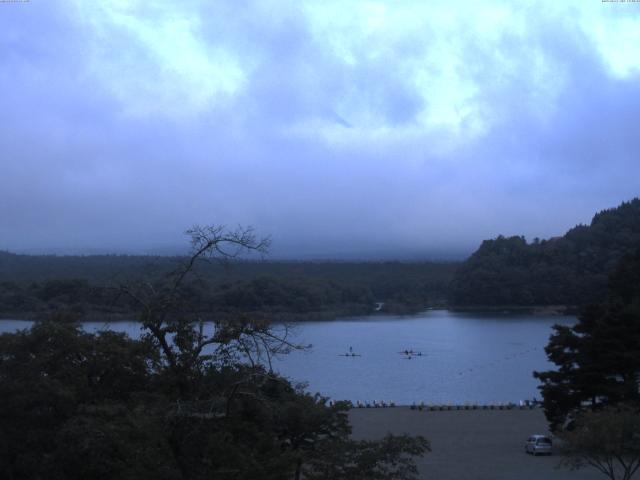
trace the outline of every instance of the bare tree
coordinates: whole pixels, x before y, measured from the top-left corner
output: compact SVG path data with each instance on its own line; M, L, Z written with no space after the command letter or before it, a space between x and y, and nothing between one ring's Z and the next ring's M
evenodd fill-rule
M239 227L233 231L221 226L194 226L186 232L191 240L191 253L174 269L162 278L121 284L120 289L134 301L138 307L145 338L161 352L159 367L168 368L185 381L179 383L183 388L194 375L201 374L203 368L217 361L224 364L240 357L252 367L265 365L268 373L272 370L272 356L300 347L289 340L289 328L284 326L276 332L266 320L242 315L232 319L204 319L187 299L183 288L188 278L194 275L199 262L212 261L225 262L246 253L256 252L262 255L267 253L270 243L269 238L258 238L252 228ZM237 394L237 389L231 395Z

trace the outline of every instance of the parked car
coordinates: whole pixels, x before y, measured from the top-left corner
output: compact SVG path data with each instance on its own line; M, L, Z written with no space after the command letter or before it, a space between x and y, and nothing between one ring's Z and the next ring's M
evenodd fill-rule
M543 454L550 455L552 454L552 440L548 437L544 435L531 435L527 440L525 444L525 452L535 455Z

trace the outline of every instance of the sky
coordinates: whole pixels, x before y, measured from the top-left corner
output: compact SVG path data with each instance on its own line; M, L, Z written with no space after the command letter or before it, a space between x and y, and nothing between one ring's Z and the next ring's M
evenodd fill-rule
M196 0L152 1L31 0L0 3L0 249L21 252L80 253L158 253L186 246L185 230L193 225L253 226L258 234L272 238L272 258L442 258L468 255L484 240L502 234L544 238L559 235L578 223L589 223L594 213L640 195L640 3L595 0L503 1Z

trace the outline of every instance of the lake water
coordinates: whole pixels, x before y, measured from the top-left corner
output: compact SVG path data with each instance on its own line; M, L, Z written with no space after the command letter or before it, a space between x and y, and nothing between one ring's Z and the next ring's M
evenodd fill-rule
M294 328L294 342L313 345L309 351L294 352L276 361L273 368L293 380L309 382L309 390L338 399L366 402L377 400L393 401L397 404L426 403L492 403L513 402L540 396L532 371L552 368L544 352L553 324L572 325L576 317L501 314L457 313L441 310L434 310L411 316L376 315L296 324ZM141 328L134 322L110 323L109 328L138 336ZM0 332L29 327L30 322L6 320L0 322ZM104 328L105 324L92 322L83 324L90 331ZM423 356L405 356L404 350L421 351ZM345 357L350 347L360 356Z

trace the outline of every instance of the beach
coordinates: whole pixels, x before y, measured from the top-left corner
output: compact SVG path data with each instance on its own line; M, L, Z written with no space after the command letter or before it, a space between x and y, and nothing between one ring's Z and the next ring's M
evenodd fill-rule
M524 453L524 444L528 436L535 434L549 434L542 409L510 410L461 410L445 411L413 410L408 407L389 408L370 408L352 409L349 414L354 439L377 439L388 433L397 434L422 435L430 441L432 451L417 461L421 479L442 480L593 480L605 478L602 474L591 468L572 471L565 467L559 467L560 456L555 454L550 456L535 456Z

